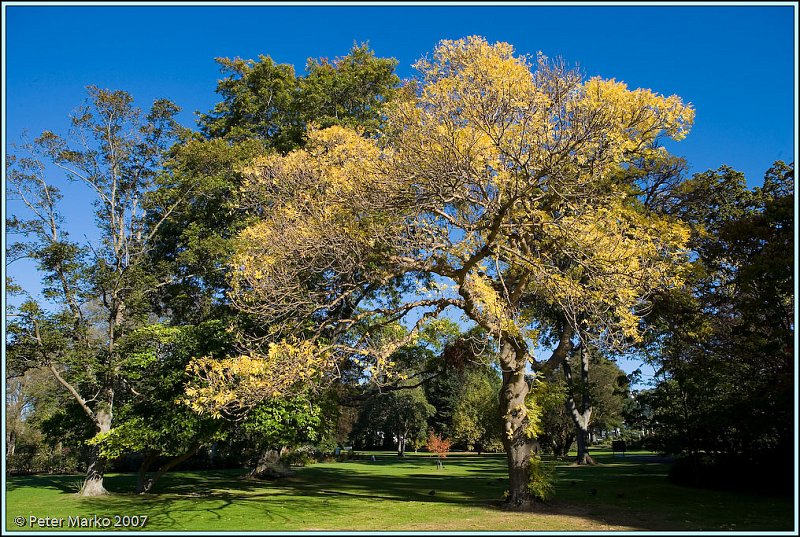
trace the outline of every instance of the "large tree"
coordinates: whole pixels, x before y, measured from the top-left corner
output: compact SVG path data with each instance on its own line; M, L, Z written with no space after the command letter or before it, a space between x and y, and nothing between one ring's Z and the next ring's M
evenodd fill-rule
M88 101L71 116L71 131L65 138L48 130L29 144L21 145L8 162L9 193L22 209L9 219L9 232L21 234L26 238L10 247L11 257L26 256L35 259L42 275L45 299L54 306L48 309L31 299L25 302L10 327L9 356L21 362L17 367L46 367L79 406L97 433L108 433L112 427L115 406L121 398L134 395L123 372L127 357L120 352L120 342L135 328L148 322L148 294L159 285L146 256L154 234L172 210L172 206L156 206L149 197L165 151L175 138L177 126L173 119L179 108L167 100L157 100L146 114L133 105L133 98L125 91L111 91L90 86ZM94 218L99 238L85 246L69 238L59 207L61 195L50 177L58 169L70 180L83 184L94 204ZM88 496L106 493L102 483L106 460L95 451L81 493ZM162 215L148 228L144 226L148 210Z
M792 406L794 355L791 344L794 332L793 245L794 194L794 167L778 161L767 171L762 187L748 189L743 175L728 167L697 174L675 191L668 208L692 224L693 269L684 286L665 294L657 301L652 323L653 331L648 352L659 373L657 385L647 396L661 450L687 456L695 465L701 461L723 466L731 463L748 468L761 468L765 461L778 461L784 467L792 467ZM757 470L763 477L776 472Z
M202 133L209 139L223 138L230 141L260 140L271 148L284 153L303 145L305 133L310 122L322 127L340 125L361 129L369 133L375 133L382 122L383 106L392 98L399 80L394 71L398 61L393 59L377 58L366 44L353 46L347 55L330 60L326 58L307 60L306 76L297 76L292 65L275 63L271 57L262 55L256 60L217 58L226 77L218 83L217 92L224 98L212 111L199 117Z
M630 90L622 83L595 78L583 81L578 73L540 56L535 69L508 44L490 45L480 37L440 43L432 57L416 64L421 76L387 108L388 120L378 141L341 127L309 131L306 147L283 156L267 155L248 168L247 192L261 219L242 232L233 265L232 297L237 306L274 326L269 351L255 349L244 392L248 395L279 390L340 359L355 359L385 377L393 350L408 343L429 322L455 307L483 328L496 343L503 378L499 396L504 446L508 455L511 507L527 506L532 498L529 482L532 435L526 403L528 367L559 366L577 339L606 347L638 338L638 323L649 294L679 281L674 266L681 260L686 231L670 219L639 210L628 184L618 180L620 168L654 150L653 143L665 135L678 139L685 134L694 113L676 97L662 97L648 90ZM558 334L553 357L544 364L534 359L532 351L543 328ZM371 338L372 329L405 317L414 328L403 338ZM199 405L214 406L215 382L206 383L194 392ZM556 322L546 327L536 313L546 307L559 312ZM293 379L278 386L270 373L274 363ZM219 400L236 406L242 399L218 385L230 397ZM298 342L287 338L300 328L309 336ZM207 376L206 381L225 377L220 373Z
M390 99L399 80L394 73L395 60L379 58L365 45L352 47L347 55L334 59L308 59L306 75L298 75L292 66L275 62L265 55L255 60L218 58L225 77L217 83L216 91L222 100L209 112L199 117L200 132L188 135L172 148L155 195L161 204L175 206L170 218L159 225L150 254L152 263L165 277L165 284L159 288L154 307L174 325L204 325L215 319L230 328L232 333L242 333L244 341L258 341L270 327L244 313L231 310L227 294L232 240L253 218L247 192L242 190L242 169L257 156L267 151L286 152L303 146L306 128L310 124L325 125L343 124L374 134L383 116L382 107ZM270 405L274 408L291 403L271 393L251 402L255 405ZM272 460L280 450L266 442L262 456ZM234 423L246 418L246 411L222 414ZM198 352L212 363L221 355L216 352ZM243 345L233 339L227 342L229 354ZM159 223L160 215L151 212L150 225ZM265 429L260 438L270 437ZM234 424L233 431L242 429Z
M242 190L242 169L264 151L287 152L304 146L306 129L312 124L322 126L343 125L374 134L383 118L385 105L394 95L399 79L394 72L397 60L376 57L366 44L355 46L344 56L332 60L308 58L305 75L298 75L292 65L275 63L269 56L259 56L257 60L244 60L240 58L218 58L224 78L218 81L216 91L222 100L199 118L199 132L189 134L171 148L170 157L165 163L167 173L160 174L158 196L162 205L176 205L168 221L161 224L155 236L151 255L154 264L171 277L170 283L159 288L159 301L162 311L176 322L194 323L231 314L227 307L228 273L233 238L247 225L251 207L246 192ZM161 215L152 213L152 224L158 223ZM257 336L258 326L245 329Z

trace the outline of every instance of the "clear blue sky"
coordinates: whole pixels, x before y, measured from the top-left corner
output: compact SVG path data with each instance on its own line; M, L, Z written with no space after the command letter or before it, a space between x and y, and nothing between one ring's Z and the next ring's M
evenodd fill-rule
M85 98L84 87L90 84L129 91L140 106L147 107L155 98L167 97L182 107L181 121L194 127L194 111L207 111L218 101L214 91L219 72L215 56L252 58L268 54L277 62L294 64L301 73L307 57L344 56L353 43L368 41L378 56L398 58L398 74L404 78L414 75L410 64L433 49L438 41L476 34L513 44L520 53L542 52L580 66L588 76L600 75L665 94L676 94L696 106L696 123L686 140L670 148L688 159L693 172L728 165L745 172L750 185L760 184L764 171L776 160L794 161L795 139L795 12L793 6L601 6L475 6L241 6L67 6L5 5L5 43L6 111L3 143L16 142L24 129L34 136L46 129L62 132L67 128L67 114ZM85 192L78 186L63 185L73 237L91 236ZM23 285L36 280L28 265L14 263L9 270Z

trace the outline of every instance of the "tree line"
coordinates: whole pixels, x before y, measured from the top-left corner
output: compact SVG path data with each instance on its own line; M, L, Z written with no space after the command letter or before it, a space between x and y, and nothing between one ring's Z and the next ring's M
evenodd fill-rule
M559 60L516 55L511 45L472 38L442 42L416 65L417 77L400 82L393 59L379 58L363 44L341 58L309 60L304 75L263 55L256 60L218 58L224 75L215 88L221 100L192 130L176 123L177 104L160 99L144 112L127 92L89 87L87 101L73 113L67 135L48 132L17 145L7 161L8 192L16 207L6 226L21 239L7 246L7 258L33 258L42 277L42 302L9 280L7 290L22 295L7 324L7 456L20 461L23 445L87 472L82 495L104 494L103 477L110 465L137 454L138 492L149 492L165 472L212 449L256 461L254 475L281 474L286 448L306 443L326 449L351 443L419 448L430 431L448 436L465 448L506 451L509 463L509 507L527 507L541 495L540 451L564 455L575 441L578 464L592 464L589 448L591 429L626 426L646 432L655 448L686 458L694 468L720 468L772 459L791 465L793 349L793 165L775 162L759 188L749 189L741 174L725 166L688 177L686 161L664 150L662 139L682 140L692 123L695 111L681 100L596 77L588 79ZM60 210L63 199L52 178L57 172L82 185L92 198L99 239L88 243L70 237ZM631 395L629 380L612 361L633 352L659 370L653 388Z

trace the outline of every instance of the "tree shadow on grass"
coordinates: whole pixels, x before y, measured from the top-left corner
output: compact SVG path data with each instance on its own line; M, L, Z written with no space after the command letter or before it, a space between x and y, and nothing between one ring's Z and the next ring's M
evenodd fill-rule
M324 501L308 502L309 494L301 495L290 487L267 482L245 483L249 492L244 492L241 487L231 491L208 491L176 494L172 493L149 495L119 494L91 499L93 510L104 516L112 514L130 512L133 504L139 512L148 516L147 530L186 530L197 531L222 529L227 530L237 530L230 520L246 516L248 524L257 523L260 530L286 529L287 524L295 523L300 515L321 519L339 514L346 515L350 509L347 505L337 505ZM321 497L332 491L318 490L312 495ZM253 531L246 527L241 531ZM387 500L398 501L395 497Z
M84 474L35 474L26 476L17 476L6 480L6 491L13 491L24 488L47 489L57 490L64 493L77 493L80 489L85 478Z
M237 517L246 524L257 521L267 527L297 526L297 516L326 520L326 515L335 515L347 520L353 505L349 500L457 504L494 511L501 510L503 493L508 486L504 457L447 457L443 471L435 469L433 457L380 458L375 462L359 460L345 463L313 465L299 469L294 477L270 481L242 479L247 470L175 472L167 474L159 484L155 494L134 495L135 474L108 475L106 488L114 494L106 497L81 500L83 506L90 505L111 514L129 512L134 505L151 516L147 529L198 529L218 523L220 528L226 529L224 517ZM534 507L534 512L545 515L580 517L602 525L648 530L720 529L722 523L738 524L737 529L792 529L791 508L748 505L745 498L710 492L686 491L667 482L668 465L630 460L600 459L598 466L580 467L562 463L556 466L556 494L554 500ZM83 480L80 475L14 477L7 484L10 491L25 487L54 489L64 494L76 493L75 484ZM229 509L235 504L245 509ZM712 514L724 507L723 514Z

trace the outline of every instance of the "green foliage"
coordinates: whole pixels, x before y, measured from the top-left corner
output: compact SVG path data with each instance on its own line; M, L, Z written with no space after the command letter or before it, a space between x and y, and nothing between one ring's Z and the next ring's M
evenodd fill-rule
M305 77L297 77L291 65L275 63L269 56L259 56L258 61L221 58L217 59L227 77L218 83L217 92L224 98L212 111L200 117L201 130L208 138L224 138L230 141L238 142L249 139L258 139L271 148L284 153L301 146L306 127L312 122L322 127L337 125L360 128L369 133L375 133L382 120L382 107L393 95L400 79L394 74L397 60L376 58L366 44L353 47L347 55L332 61L325 58L308 60Z
M424 383L424 388L427 399L436 408L435 413L429 421L429 425L436 433L453 438L461 436L455 433L453 426L454 414L459 403L467 394L466 387L469 377L481 378L482 374L492 383L497 374L492 367L495 350L487 333L482 328L474 327L464 333L454 332L458 327L452 325L451 321L443 318L444 323L434 322L432 326L447 331L440 335L422 333L428 340L440 338L438 364L438 373ZM488 422L483 423L482 435L492 439L495 435L493 431L498 420L498 414L494 414ZM484 415L488 416L491 410L485 407L493 405L487 398L483 400ZM496 403L497 399L496 393L491 397ZM466 408L475 405L461 405ZM469 411L474 416L475 412Z
M61 393L50 371L44 368L27 369L24 373L12 376L7 367L5 415L6 465L8 473L24 472L58 472L73 471L86 463L86 451L82 441L94 433L87 426L84 413L70 400L68 394Z
M100 450L101 456L113 460L123 456L129 453L134 453L141 450L145 446L151 444L155 439L155 432L147 428L142 417L135 417L124 422L119 426L114 428L107 432L99 433L85 443L88 445L98 446Z
M453 410L451 429L451 437L455 442L468 446L475 446L485 451L489 446L496 445L500 440L499 402L497 397L502 381L497 371L490 367L472 367L464 370L458 393Z
M321 437L320 430L323 422L322 408L312 402L310 398L298 396L284 399L277 399L266 401L254 408L243 423L243 431L248 434L252 441L265 448L278 448L286 446L295 446L301 443L315 441Z
M322 128L338 125L361 129L368 134L375 134L382 123L382 107L387 101L391 100L400 81L394 72L398 62L394 59L376 58L366 44L353 46L346 56L330 60L326 58L318 59L309 59L306 66L307 76L299 80L299 92L297 108L301 119L306 124L312 121Z
M461 327L452 320L444 318L438 318L426 323L420 332L420 340L430 345L434 351L442 352L448 344L454 342L461 332Z
M164 284L157 289L153 301L158 311L168 315L175 323L198 323L213 317L220 318L231 315L225 307L226 301L220 299L228 289L227 268L232 249L232 239L247 222L248 213L241 195L242 176L239 170L265 149L263 143L257 140L244 140L233 144L221 139L205 140L193 137L174 147L164 173L159 176L159 188L149 196L153 205L172 208L168 218L162 222L153 238L153 245L149 253L149 262L164 279ZM154 226L164 218L164 210L148 213L148 226Z
M362 408L352 433L352 438L362 445L369 446L375 445L379 437L383 436L384 440L393 436L409 443L414 447L419 447L427 434L428 420L434 413L435 409L428 401L421 387L398 389L374 396L367 401ZM405 446L397 446L401 449Z
M623 426L623 407L629 392L628 378L615 362L597 353L592 353L589 386L590 398L593 410L590 423L591 427L598 430L609 430Z
M651 410L660 450L697 457L702 453L713 453L715 458L730 467L732 459L747 465L768 457L791 465L792 442L791 417L793 355L790 343L794 337L793 243L794 167L778 161L766 174L762 188L748 190L741 175L726 167L694 176L680 198L677 212L693 224L692 241L696 254L692 276L685 287L656 302L655 335L650 352L661 371L656 388L644 395L643 401Z
M566 409L567 386L560 374L554 380L546 381L538 380L534 382L530 393L528 397L533 399L541 409L540 426L541 432L537 437L543 448L557 456L566 456L575 438L575 424Z
M529 460L529 475L528 490L533 497L542 501L548 500L553 496L555 489L554 483L555 479L555 473L553 468L544 463L539 455L532 455Z
M291 466L305 466L316 463L315 454L311 446L306 445L295 448L285 455L280 458L285 463Z
M293 112L293 96L298 88L293 66L285 64L277 64L268 56L260 55L258 61L239 59L217 58L223 73L229 75L218 83L217 92L223 97L223 101L217 104L211 112L200 116L200 126L206 136L212 138L227 138L233 141L255 138L271 141L271 146L283 148L295 146L299 140L299 134Z
M120 340L121 367L128 386L136 396L119 404L115 425L110 431L98 434L87 443L98 447L102 456L114 460L127 454L152 452L167 456L178 456L203 444L208 444L226 438L228 423L198 415L176 401L183 394L186 381L184 370L190 358L198 353L222 353L230 346L230 336L220 321L210 321L196 326L169 326L161 324L147 325L132 331Z

